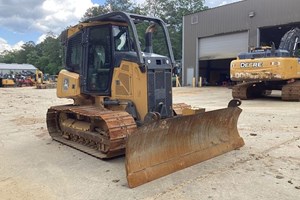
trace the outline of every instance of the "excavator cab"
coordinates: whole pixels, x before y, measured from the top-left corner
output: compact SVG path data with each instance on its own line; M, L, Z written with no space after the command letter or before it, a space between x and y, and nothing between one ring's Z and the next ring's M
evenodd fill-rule
M55 140L91 155L103 159L107 159L126 154L126 173L129 187L134 187L240 147L244 145L243 139L239 135L237 129L237 120L241 110L239 106L241 101L235 100L229 103L228 108L207 112L198 109L193 109L187 104L173 104L172 93L172 69L175 63L169 36L165 23L157 18L119 12L114 12L85 20L77 25L66 30L61 35L61 40L65 50L65 69L59 73L57 85L57 96L61 98L70 98L74 100L74 104L49 107L47 114L47 125L50 136Z

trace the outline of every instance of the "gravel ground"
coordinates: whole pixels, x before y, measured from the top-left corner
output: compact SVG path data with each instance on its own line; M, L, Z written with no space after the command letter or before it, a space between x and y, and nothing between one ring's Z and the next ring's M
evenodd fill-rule
M230 199L265 199L298 200L300 196L300 102L284 102L280 100L278 92L268 98L248 101L243 101L241 107L243 111L239 119L238 126L240 134L245 139L245 146L239 150L233 151L193 166L133 189L128 188L125 175L124 156L108 161L103 161L95 158L51 140L47 132L45 118L48 106L71 103L71 100L56 98L55 89L38 90L33 88L0 88L0 199L44 200L53 199L90 199L177 199L220 199L225 200ZM203 88L173 88L174 103L183 102L210 110L226 107L231 97L231 89L219 87L205 87Z

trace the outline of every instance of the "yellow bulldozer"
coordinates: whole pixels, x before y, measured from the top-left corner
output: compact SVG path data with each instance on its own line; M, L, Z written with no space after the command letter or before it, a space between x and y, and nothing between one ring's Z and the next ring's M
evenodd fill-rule
M101 159L107 159L126 154L125 165L129 187L135 187L168 174L243 146L244 142L237 131L237 123L241 110L238 106L242 103L238 100L230 101L227 108L206 112L199 109L193 109L185 103L173 104L172 95L172 68L175 63L169 36L165 23L161 19L122 12L113 12L88 19L64 31L61 35L61 40L65 50L65 69L60 72L58 77L57 94L58 98L70 98L74 100L73 105L61 105L50 107L47 113L47 125L50 136L55 140Z
M9 78L0 78L0 87L15 87L16 85L16 84L14 80L15 79Z
M232 88L232 96L243 100L255 98L271 94L272 90L281 90L281 96L282 100L291 101L300 101L300 28L293 28L285 34L282 38L278 49L275 49L274 43L271 47L260 47L252 49L250 52L239 54L237 59L231 62L230 74L231 80L240 82Z

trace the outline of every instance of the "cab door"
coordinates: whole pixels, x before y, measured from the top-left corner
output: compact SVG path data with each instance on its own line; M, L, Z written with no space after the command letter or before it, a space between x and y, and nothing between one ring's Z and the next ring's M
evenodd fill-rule
M83 93L88 94L105 96L109 96L111 92L111 82L113 69L112 60L112 48L111 29L111 25L100 25L102 26L88 27L83 38L87 38L86 39L84 46L84 50L83 71L82 77L83 75L84 84L82 85L82 89Z

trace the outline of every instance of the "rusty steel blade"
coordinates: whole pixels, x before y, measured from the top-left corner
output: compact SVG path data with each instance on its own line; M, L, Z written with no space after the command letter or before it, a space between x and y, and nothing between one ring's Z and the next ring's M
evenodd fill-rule
M177 171L225 153L243 146L245 141L238 135L237 124L238 118L242 110L238 107L229 107L226 108L193 115L176 117L151 123L142 127L128 137L126 144L126 159L125 161L128 185L132 188Z

